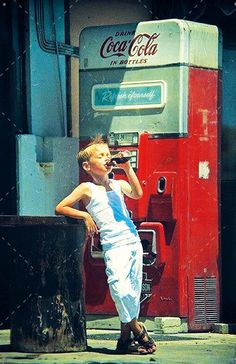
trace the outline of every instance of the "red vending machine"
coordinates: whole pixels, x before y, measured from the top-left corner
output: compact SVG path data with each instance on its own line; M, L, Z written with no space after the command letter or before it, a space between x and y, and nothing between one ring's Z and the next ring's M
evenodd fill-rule
M138 228L144 250L144 258L143 289L141 299L141 316L159 316L187 318L189 330L208 330L212 324L219 321L219 193L218 189L219 141L219 84L221 61L221 47L219 30L215 26L174 19L109 26L84 28L80 38L80 136L81 144L89 142L90 137L100 133L107 137L112 150L128 150L132 153L131 163L136 171L144 192L143 198L139 200L126 200L128 207ZM116 311L110 296L105 274L102 254L99 244L99 236L87 242L85 252L86 304L87 314L99 314L114 315ZM126 178L121 169L114 168L114 178Z

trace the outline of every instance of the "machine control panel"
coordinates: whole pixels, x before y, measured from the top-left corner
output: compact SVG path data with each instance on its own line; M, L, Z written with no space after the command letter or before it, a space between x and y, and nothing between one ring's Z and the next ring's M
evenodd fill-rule
M124 133L110 133L108 137L109 144L111 147L128 146L137 146L138 144L139 138L139 134L135 132L126 132Z
M109 146L111 147L111 154L116 153L119 151L117 149L113 149L113 148L126 147L125 150L129 152L130 156L131 156L130 161L132 168L137 169L138 165L138 151L137 149L133 149L133 147L138 145L139 135L139 134L135 132L129 133L110 133L108 137ZM118 165L112 168L116 169L119 169L119 165ZM123 149L118 149L122 152Z
M138 151L136 150L129 150L129 151L131 155L130 164L133 167L131 168L137 169L138 165L137 166L138 157L137 159L138 153Z

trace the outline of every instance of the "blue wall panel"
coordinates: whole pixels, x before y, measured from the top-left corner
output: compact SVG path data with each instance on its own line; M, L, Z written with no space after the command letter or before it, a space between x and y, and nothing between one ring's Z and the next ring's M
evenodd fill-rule
M65 136L66 117L65 113L66 107L66 65L65 56L54 53L49 53L40 48L37 35L35 9L35 1L29 1L28 30L28 45L26 51L26 69L28 82L27 83L27 104L29 127L30 133L40 136ZM55 40L65 42L64 15L64 2L60 0L56 2L51 2L53 9L48 0L41 2L43 3L44 21L43 23L45 32L46 39L51 41ZM54 20L56 25L56 34L54 30Z
M55 214L54 211L56 204L76 187L78 183L78 164L76 159L76 155L78 151L78 138L44 137L46 138L30 135L19 135L17 138L17 171L18 215L45 216L51 216Z

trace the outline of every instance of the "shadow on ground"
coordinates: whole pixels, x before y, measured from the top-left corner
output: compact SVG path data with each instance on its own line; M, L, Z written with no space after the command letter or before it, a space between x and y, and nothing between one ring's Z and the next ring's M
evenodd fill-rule
M151 335L154 340L159 341L182 341L189 340L187 341L194 340L206 340L208 339L204 337L194 336L194 335L189 336L187 333L185 337L184 333L182 336L171 335L165 334L166 335L158 334L154 334L152 333ZM95 334L89 334L87 335L88 339L93 340L114 340L114 341L118 340L119 336L119 334L115 333L108 333L110 334L104 333L99 333Z

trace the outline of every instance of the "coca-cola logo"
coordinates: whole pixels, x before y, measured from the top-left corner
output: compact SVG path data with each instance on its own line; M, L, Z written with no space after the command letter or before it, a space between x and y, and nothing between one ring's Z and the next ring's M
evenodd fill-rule
M107 37L103 43L100 49L100 56L103 58L108 58L116 56L120 57L125 56L134 57L138 57L151 56L156 54L158 50L158 42L156 41L160 34L161 33L146 34L148 33L141 33L137 35L132 39L126 40L118 40L111 36Z

